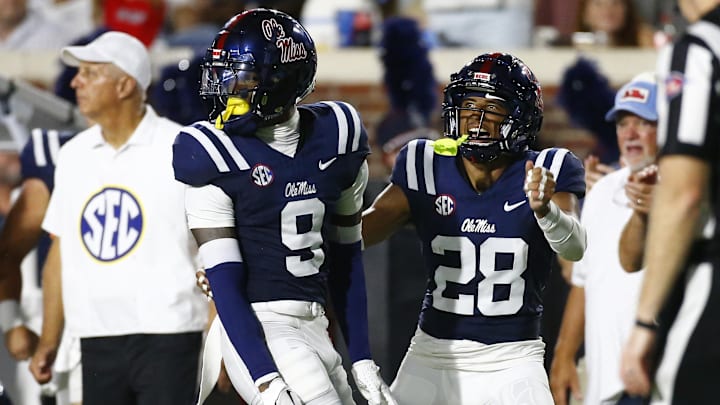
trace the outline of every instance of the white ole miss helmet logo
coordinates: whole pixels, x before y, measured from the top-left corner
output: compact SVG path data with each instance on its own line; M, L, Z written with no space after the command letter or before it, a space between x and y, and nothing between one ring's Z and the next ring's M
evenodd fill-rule
M287 37L283 27L273 18L263 20L261 24L264 37L269 41L276 40L275 46L281 51L280 58L281 63L288 63L307 58L307 51L303 43L296 43L292 37Z
M83 209L80 221L81 238L84 246L89 254L99 261L108 262L120 259L130 253L141 238L144 224L143 212L138 200L130 191L117 187L106 187L91 197Z

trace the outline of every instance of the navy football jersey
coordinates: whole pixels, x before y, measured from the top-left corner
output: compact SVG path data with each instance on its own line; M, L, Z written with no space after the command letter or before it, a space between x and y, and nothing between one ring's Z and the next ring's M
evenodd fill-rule
M292 299L325 303L329 222L342 191L350 187L356 179L369 150L366 132L355 109L345 102L324 102L298 106L300 117L300 140L295 156L291 157L277 151L255 136L229 136L205 120L184 128L176 138L174 146L174 165L176 179L192 186L215 185L221 189L233 200L236 229L242 255L248 270L247 293L250 302L257 302Z
M50 192L52 192L54 185L54 173L57 157L60 147L73 137L77 133L68 131L48 130L36 128L31 131L31 136L23 148L20 157L22 179L37 178L44 182Z
M581 161L566 149L549 149L525 152L524 157L510 164L499 179L486 192L476 193L459 167L459 157L434 154L432 141L416 140L410 142L399 154L390 180L404 191L411 209L411 219L421 240L428 281L419 321L420 328L434 337L444 339L468 339L488 344L533 339L539 337L540 319L543 310L542 295L555 254L538 225L524 193L525 160L533 160L536 166L544 166L552 172L557 183L556 192L570 192L581 198L585 193L584 171Z
M31 131L31 135L28 141L24 146L20 154L21 172L22 179L36 178L42 181L46 186L49 192L52 193L54 186L54 174L57 156L60 148L63 145L74 136L76 132L67 131L49 130L36 128ZM37 244L37 259L38 285L41 281L41 273L50 245L50 238L45 232Z

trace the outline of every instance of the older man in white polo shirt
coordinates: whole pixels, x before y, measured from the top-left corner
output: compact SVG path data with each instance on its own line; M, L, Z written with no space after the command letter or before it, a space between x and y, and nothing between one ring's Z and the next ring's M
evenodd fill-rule
M656 139L658 114L656 106L657 94L656 77L651 73L643 73L634 78L617 92L614 106L605 116L607 121L615 122L618 145L624 167L599 179L586 196L580 221L587 229L588 247L582 260L574 265L572 276L573 285L568 297L551 371L550 381L556 405L568 404L567 392L569 388L576 398L580 396L579 381L575 366L575 357L580 345L584 340L587 371L587 389L584 395L584 405L639 405L645 403L643 398L626 396L618 371L621 357L621 349L633 326L633 313L640 291L643 273L629 274L623 270L620 246L642 246L640 237L625 239L624 244L619 243L624 228L632 216L639 215L646 216L652 200L656 169L653 163L657 153Z
M108 32L87 45L67 47L62 50L62 61L80 69L71 84L76 92L80 111L95 124L64 145L58 155L54 189L43 225L54 238L47 261L44 277L45 310L42 335L30 367L39 382L49 379L64 320L69 333L80 338L83 367L83 404L187 404L192 402L195 390L202 331L206 321L207 305L195 284L195 244L187 228L184 210L184 185L174 180L171 163L173 139L180 126L157 115L146 103L145 93L151 80L151 68L147 50L140 41L124 33Z

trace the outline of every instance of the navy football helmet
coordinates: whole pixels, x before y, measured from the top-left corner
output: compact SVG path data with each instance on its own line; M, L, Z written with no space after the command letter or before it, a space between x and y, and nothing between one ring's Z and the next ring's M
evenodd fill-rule
M458 72L451 75L450 83L445 87L442 111L446 136L456 139L469 135L458 147L463 156L473 162L486 163L497 159L501 154L516 155L524 151L534 142L541 127L543 116L543 105L541 87L535 76L525 63L512 55L504 53L486 53L477 57ZM495 99L501 99L508 112L500 124L500 139L494 139L473 134L460 134L460 115L463 110L475 111L485 118L486 111L476 108L462 108L463 99L470 96L491 97ZM472 140L481 141L476 143Z
M229 95L245 99L249 105L250 113L259 120L261 126L273 124L287 118L287 112L314 89L317 60L317 54L313 40L304 28L292 17L279 11L259 8L243 12L228 20L207 51L202 64L200 96L215 102L210 117L211 121L226 107Z

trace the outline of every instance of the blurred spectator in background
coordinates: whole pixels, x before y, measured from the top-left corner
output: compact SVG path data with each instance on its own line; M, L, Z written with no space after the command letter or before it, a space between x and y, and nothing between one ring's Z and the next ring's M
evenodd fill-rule
M594 34L588 42L575 36L572 42L589 43L598 45L640 47L654 47L653 37L654 31L650 25L643 21L637 11L635 3L631 0L581 0L581 6L577 16L576 33L590 33Z
M438 90L429 58L427 44L423 41L422 34L417 22L413 19L401 17L391 17L384 22L382 39L380 44L381 56L384 68L384 86L389 98L391 108L379 122L376 132L376 145L382 149L383 163L390 171L393 167L396 154L408 141L418 138L438 139L439 133L431 129L433 125L431 117L437 106Z
M332 49L339 47L368 46L375 42L374 35L380 23L380 12L377 6L377 2L373 0L337 0L330 2L323 0L306 0L302 8L301 21L313 38L318 50Z
M166 2L163 0L94 0L95 8L103 9L103 22L105 27L109 30L124 32L129 34L140 40L146 47L150 47L159 33L165 21L166 11Z
M167 34L162 38L168 47L191 47L196 55L204 55L207 45L211 43L217 33L230 16L244 10L261 7L279 10L299 19L305 0L275 0L255 1L233 0L166 0L168 9Z
M604 119L605 112L612 108L614 101L614 91L610 85L608 78L600 72L595 62L581 56L576 62L565 71L557 95L557 102L567 113L572 123L591 132L594 136L597 142L592 154L585 159L586 181L588 191L599 178L621 166L622 162L618 162L619 152L614 124Z
M594 61L581 57L565 71L557 96L558 103L564 108L573 123L591 132L597 141L595 150L585 159L586 183L589 191L598 179L624 165L619 159L619 152L615 136L615 128L613 123L604 120L604 115L613 105L614 92L606 76L599 71ZM654 29L639 17L634 0L581 0L578 12L576 30L571 41L576 45L597 45L617 47L651 47L668 39L665 33L658 31L659 37L654 38Z
M68 44L72 39L60 26L51 21L40 12L28 6L28 0L0 0L0 49L15 50L32 50L51 49L56 50Z
M307 0L250 0L245 2L245 10L247 10L260 7L273 9L281 11L291 16L296 19L299 19L303 8ZM333 3L341 3L345 0L333 0ZM326 4L331 2L325 1ZM225 18L227 18L226 14Z
M532 36L534 28L534 1L522 0L422 0L423 6L427 17L428 27L437 37L439 46L474 47L491 47L500 49L529 47L532 42Z
M197 55L203 55L207 48L207 44L211 43L227 17L225 16L223 21L214 21L210 12L213 8L214 1L210 0L169 0L169 31L163 38L166 45L170 47L189 47L193 49L193 53Z
M159 114L183 125L189 125L197 121L205 119L208 115L209 111L199 94L200 88L200 75L203 53L189 60L185 59L162 68L159 79L151 85L149 92L149 101Z
M98 24L93 31L82 37L75 40L71 45L78 46L86 45L104 33L110 31L118 31L127 33L139 39L146 47L150 47L159 33L164 22L166 5L164 0L93 0L93 16ZM54 84L54 94L76 105L75 91L70 87L70 83L77 72L77 68L70 66L64 65ZM1 1L18 1L16 0L0 0Z
M102 13L102 9L97 16L93 6L93 0L29 0L31 7L35 7L45 15L50 20L55 24L61 27L63 34L67 35L70 41L74 41L83 36L93 31L97 24L98 18Z

